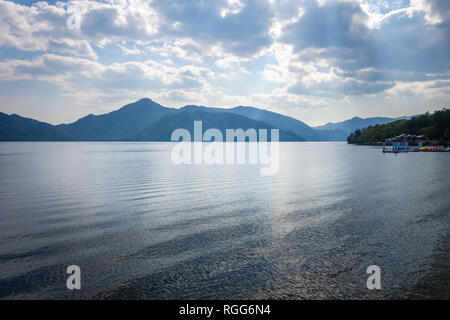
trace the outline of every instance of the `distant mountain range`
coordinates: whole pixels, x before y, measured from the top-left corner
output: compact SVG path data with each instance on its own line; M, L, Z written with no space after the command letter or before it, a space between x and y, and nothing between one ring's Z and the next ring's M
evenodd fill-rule
M337 131L341 131L346 138L351 133L356 130L365 128L379 124L384 124L398 120L409 118L407 117L390 118L386 117L378 117L366 118L354 117L351 119L340 122L332 123L330 122L324 125L315 127L313 128L317 130Z
M193 134L193 121L202 120L203 130L210 128L217 128L225 135L225 128L234 129L241 128L245 130L249 128L260 129L267 129L276 128L280 129L280 141L345 141L350 132L370 125L389 122L397 119L383 118L371 118L367 119L355 118L339 123L331 123L314 128L297 119L254 107L243 106L227 109L189 105L179 109L167 108L149 99L145 98L130 104L110 113L99 115L89 115L69 124L53 125L13 114L9 115L0 112L0 141L170 141L171 133L178 128L185 128Z

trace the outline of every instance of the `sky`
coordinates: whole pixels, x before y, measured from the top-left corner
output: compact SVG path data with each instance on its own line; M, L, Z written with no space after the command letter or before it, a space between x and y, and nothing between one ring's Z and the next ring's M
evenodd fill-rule
M177 108L189 104L229 108L240 105L255 106L295 117L312 126L345 120L354 117L388 116L393 117L416 114L450 107L450 0L348 0L344 1L320 0L183 0L146 0L14 1L0 0L0 111L9 114L14 113L54 124L73 122L84 115L105 113L142 98L147 97L167 107Z

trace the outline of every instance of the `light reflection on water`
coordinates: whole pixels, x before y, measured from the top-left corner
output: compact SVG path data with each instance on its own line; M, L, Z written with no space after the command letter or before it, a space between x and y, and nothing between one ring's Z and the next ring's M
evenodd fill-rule
M170 160L171 143L0 143L0 298L141 298L146 299L309 298L381 298L430 297L430 288L416 285L423 279L430 277L444 283L448 278L439 277L442 270L433 267L436 263L436 250L449 235L450 154L434 153L382 154L379 148L348 145L344 143L280 143L280 172L274 176L261 176L258 165L202 165L174 166ZM65 268L71 264L80 265L82 272L82 290L75 292L67 290ZM382 272L382 291L367 291L365 269L372 264L380 265ZM440 283L444 289L434 294L449 295L448 287Z

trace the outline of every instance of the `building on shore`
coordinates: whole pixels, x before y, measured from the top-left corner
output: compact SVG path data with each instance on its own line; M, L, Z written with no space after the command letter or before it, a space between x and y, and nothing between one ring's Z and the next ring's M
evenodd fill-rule
M423 135L406 134L402 134L395 137L386 139L383 145L383 152L405 152L418 151L423 145L427 140L425 136Z

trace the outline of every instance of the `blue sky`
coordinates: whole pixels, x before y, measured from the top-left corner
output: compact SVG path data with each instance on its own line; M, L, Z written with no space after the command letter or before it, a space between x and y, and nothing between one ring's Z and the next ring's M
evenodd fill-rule
M409 115L449 107L450 95L450 0L413 0L409 1L357 0L336 1L326 0L214 0L179 1L171 0L39 1L0 1L0 112L17 114L56 124L71 121L90 113L97 114L107 112L143 97L148 97L168 107L179 107L189 104L223 107L251 105L293 116L312 126L356 117ZM70 17L79 24L79 28L69 28L67 22Z

